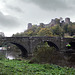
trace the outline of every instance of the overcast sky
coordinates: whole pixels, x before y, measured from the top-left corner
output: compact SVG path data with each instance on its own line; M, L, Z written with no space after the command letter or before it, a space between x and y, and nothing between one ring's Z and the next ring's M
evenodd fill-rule
M27 24L30 23L35 24L44 23L46 24L51 22L51 19L63 17L63 19L67 17L70 17L71 21L74 22L75 22L75 0L0 0L0 32L4 32L6 36L11 36L11 35L16 33L18 32L22 32L27 29Z

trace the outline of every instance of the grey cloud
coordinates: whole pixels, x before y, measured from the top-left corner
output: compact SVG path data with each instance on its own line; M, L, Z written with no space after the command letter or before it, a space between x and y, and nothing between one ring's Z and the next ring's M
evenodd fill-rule
M18 12L22 12L22 10L18 7L17 6L15 7L16 6L6 5L7 7L8 8L12 10L14 10Z
M5 2L5 7L11 10L12 11L13 10L18 12L22 12L22 9L16 5L19 3L20 6L20 2L21 1L17 0L14 2L14 0L13 1L7 0L1 0L4 4ZM16 4L14 3L17 2Z
M44 9L51 10L62 10L68 9L72 8L67 5L69 4L66 4L66 0L62 1L64 0L21 0L29 3L31 2L35 3L35 4Z
M0 26L4 27L5 28L13 28L19 25L19 23L17 19L17 18L7 15L3 15L0 11Z
M6 3L6 0L2 0L2 2Z

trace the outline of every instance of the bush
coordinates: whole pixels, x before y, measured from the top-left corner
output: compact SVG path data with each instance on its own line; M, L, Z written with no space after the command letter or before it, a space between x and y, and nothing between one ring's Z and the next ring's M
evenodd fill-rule
M31 62L35 62L36 61L37 63L37 60L40 64L41 62L44 63L57 63L58 62L58 58L61 59L59 55L59 52L55 50L57 49L53 48L55 47L51 47L46 43L40 47L38 46L35 51L33 55L34 60L33 58L31 61ZM35 57L36 58L34 58L34 57Z

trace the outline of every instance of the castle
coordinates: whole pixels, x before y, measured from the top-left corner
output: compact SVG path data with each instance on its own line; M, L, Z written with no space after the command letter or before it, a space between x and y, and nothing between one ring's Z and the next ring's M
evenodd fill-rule
M56 18L51 20L52 21L48 24L40 23L41 24L36 26L38 27L40 26L44 27L48 27L46 26L50 27L55 26L57 24L63 25L68 24L70 24L71 23L70 18L67 17L67 19L66 17L64 21L61 16L60 19ZM31 29L33 25L31 24L33 23L28 23L28 29Z

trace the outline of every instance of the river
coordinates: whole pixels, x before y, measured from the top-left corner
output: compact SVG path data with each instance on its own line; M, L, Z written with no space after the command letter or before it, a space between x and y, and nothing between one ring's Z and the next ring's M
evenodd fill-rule
M21 51L19 50L13 51L15 50L0 50L0 57L4 58L5 56L6 58L12 60L10 59L15 59L21 57L21 55L20 57Z

